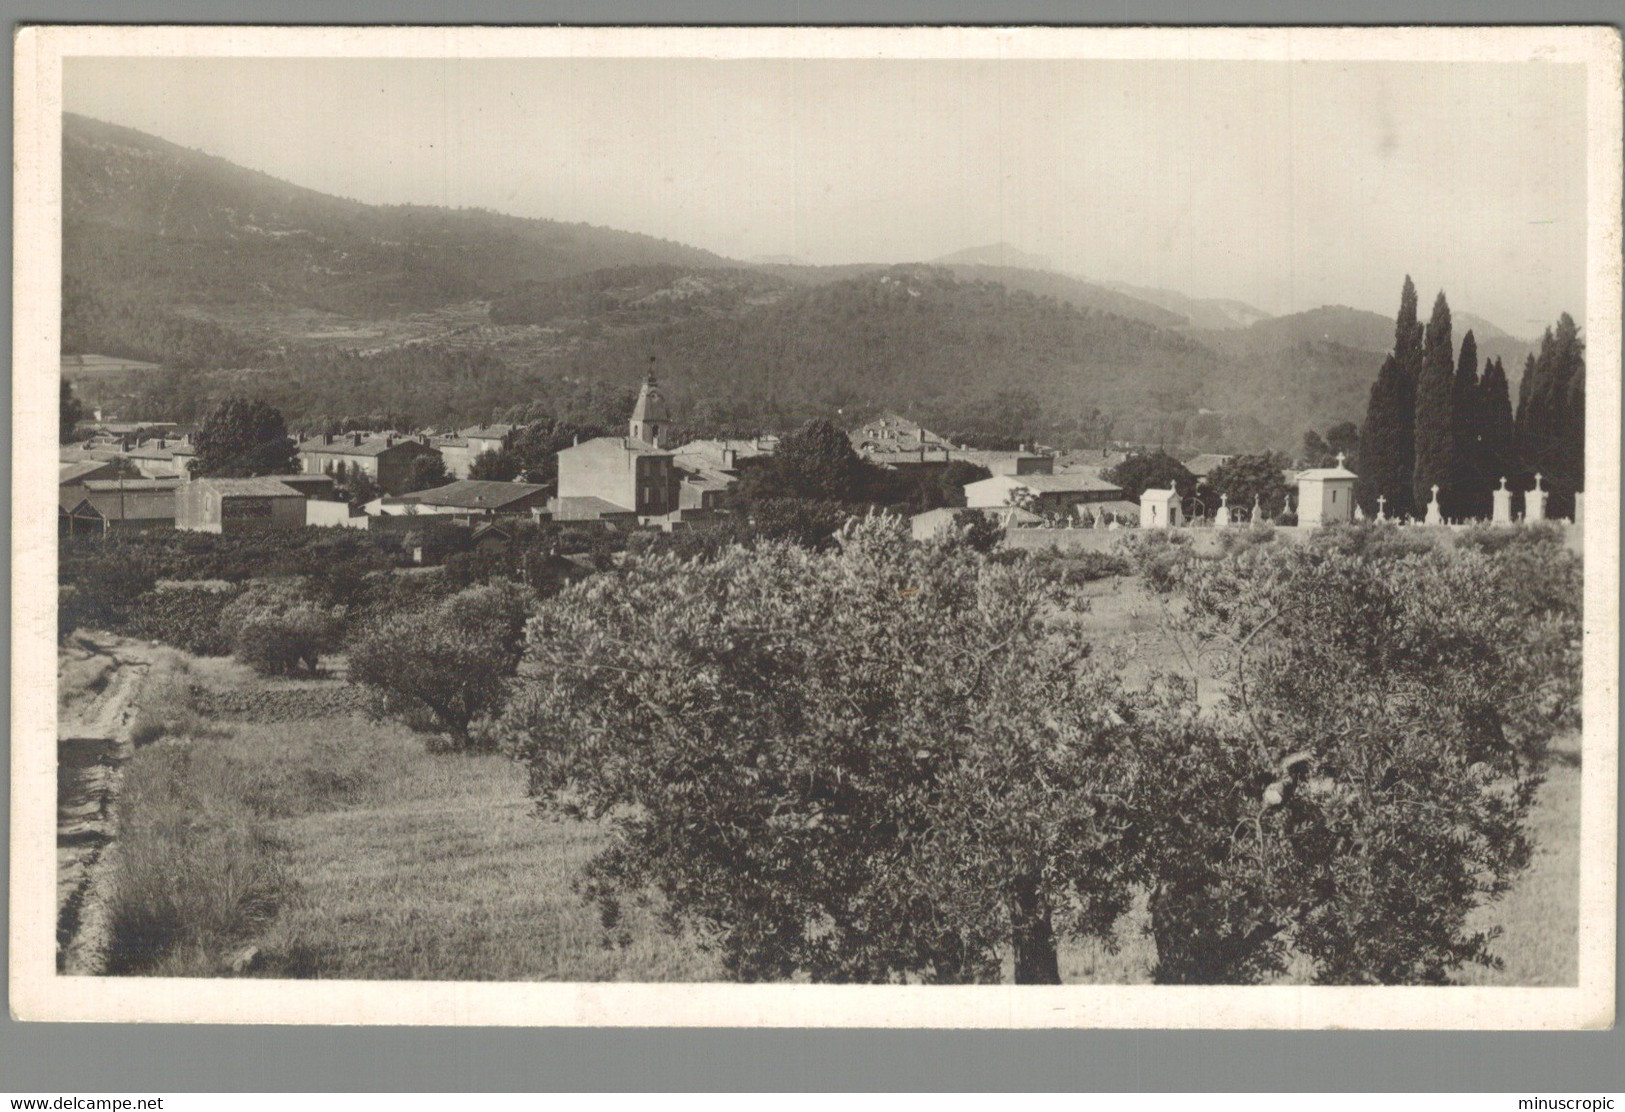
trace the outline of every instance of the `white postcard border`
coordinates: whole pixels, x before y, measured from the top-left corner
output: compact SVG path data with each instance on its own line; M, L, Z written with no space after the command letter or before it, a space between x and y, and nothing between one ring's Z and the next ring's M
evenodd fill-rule
M1606 27L1390 28L331 28L39 26L21 29L16 38L13 389L11 1011L19 1019L44 1021L435 1025L1035 1028L1043 1027L1497 1029L1605 1028L1612 1025L1615 1008L1621 300L1621 54L1619 33ZM65 977L55 973L55 516L50 477L59 360L61 76L64 57L115 56L871 58L875 59L1052 58L1526 62L1586 65L1588 129L1588 391L1585 609L1579 981L1573 988L1413 988L1088 986L1020 987L489 983L218 980Z

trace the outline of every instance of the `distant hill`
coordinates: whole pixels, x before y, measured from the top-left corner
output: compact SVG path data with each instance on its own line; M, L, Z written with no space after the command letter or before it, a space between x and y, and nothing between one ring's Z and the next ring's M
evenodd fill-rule
M522 282L553 280L609 266L660 264L718 267L726 261L708 251L633 233L586 225L421 206L375 206L325 195L126 128L67 113L63 120L63 263L65 288L77 295L157 305L178 316L214 314L246 306L257 312L293 308L365 315L411 312L496 293Z
M1118 315L1152 324L1162 328L1178 328L1183 326L1184 318L1152 303L1129 296L1109 287L1051 271L1011 267L956 264L945 267L960 280L994 282L1081 308Z
M1362 421L1371 385L1393 343L1394 321L1381 315L1344 306L1325 306L1303 312L1261 320L1244 329L1215 329L1194 331L1191 336L1229 357L1225 371L1214 381L1222 398L1212 404L1234 406L1258 415L1268 427L1322 428L1339 420ZM1458 351L1463 334L1472 326L1480 358L1502 357L1514 386L1529 346L1482 319L1466 313L1453 313L1453 341Z
M1140 287L1113 281L1109 286L1119 292L1160 307L1184 319L1187 327L1195 329L1230 329L1247 328L1271 315L1243 302L1231 299L1195 298L1172 290Z
M1052 269L1051 260L1046 257L1024 252L1004 242L994 244L968 248L931 260L932 265L952 265L985 266L1043 271Z
M1382 356L1393 348L1394 318L1344 306L1323 306L1309 311L1261 320L1246 329L1199 330L1197 337L1214 348L1248 356L1279 350L1306 343L1328 344L1377 355L1379 367ZM1452 339L1457 348L1468 329L1473 329L1480 359L1500 356L1510 371L1514 365L1520 368L1531 344L1511 336L1488 321L1469 313L1452 311Z
M134 131L69 114L63 134L63 355L92 353L164 365L121 394L109 383L103 397L173 416L193 416L221 392L246 390L271 399L295 419L381 412L406 423L468 423L514 405L559 405L597 414L656 360L675 397L749 427L884 405L918 413L964 416L967 427L988 412L1037 413L1045 436L1086 428L1092 437L1236 448L1294 444L1305 429L1363 416L1366 395L1391 339L1392 321L1340 306L1272 319L1241 303L1091 282L1044 269L1045 260L997 245L957 253L945 264L815 266L785 261L741 263L677 243L605 228L425 206L376 206L316 193ZM1523 344L1463 313L1479 327L1480 352L1506 351L1509 371L1522 363Z
M600 328L666 324L690 315L740 312L754 305L772 304L800 287L788 280L759 270L739 268L693 268L664 264L599 269L556 281L522 283L491 302L488 318L495 324L519 324L564 327L590 322Z
M655 355L674 391L694 396L757 397L766 408L824 408L863 403L908 407L989 396L1001 391L1026 391L1067 414L1094 406L1137 417L1153 412L1156 398L1194 399L1222 362L1212 351L1184 336L1140 321L989 282L962 280L951 267L897 266L818 286L777 288L703 272L674 279L707 289L697 312L677 312L647 329L606 328L558 361L564 375L598 373L627 380L641 373L649 355ZM558 322L585 303L576 291L595 276L521 293L492 307L493 318ZM656 275L623 275L606 281L621 305L645 302Z
M1299 313L1261 319L1244 328L1200 329L1195 333L1204 342L1239 353L1274 350L1306 342L1326 343L1366 352L1387 352L1393 345L1394 319L1344 306L1324 306Z

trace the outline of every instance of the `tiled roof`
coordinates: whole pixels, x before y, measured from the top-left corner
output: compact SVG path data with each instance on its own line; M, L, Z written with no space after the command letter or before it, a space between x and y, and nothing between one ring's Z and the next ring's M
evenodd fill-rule
M408 446L423 448L428 447L412 439L397 437L391 442L388 436L366 437L358 446L351 437L335 435L331 444L325 443L319 438L302 441L297 445L299 453L314 453L353 456L376 456L388 451Z
M279 480L269 476L246 478L202 478L193 480L193 484L205 489L212 490L225 497L303 497L300 493Z
M675 454L669 450L660 448L647 442L629 437L600 437L582 441L578 444L560 451L570 451L576 448L586 448L590 446L612 446L620 450L642 455L654 455L671 456Z
M1325 468L1313 468L1297 472L1294 481L1300 481L1306 479L1318 480L1333 479L1357 479L1357 475L1345 467L1339 466Z
M87 462L91 460L96 460L104 462L120 458L122 454L119 449L106 447L90 448L79 446L63 446L59 453L59 462L66 463Z
M196 449L188 445L178 444L173 447L162 448L149 446L145 446L133 449L126 453L128 458L137 459L148 459L169 460L179 456L196 456Z
M556 517L562 520L594 518L604 516L625 516L634 514L633 510L594 496L571 496L552 500L552 506Z
M139 491L171 491L177 489L183 481L179 478L168 478L102 479L85 481L83 485L87 491L100 493L124 491L134 492Z
M87 492L85 500L104 517L111 521L156 520L174 520L176 516L174 489L161 490L140 490Z
M686 465L679 460L677 467L683 482L708 490L727 490L737 481L734 476L722 471L709 468Z
M537 484L484 480L460 480L440 487L399 496L388 501L397 504L414 504L466 509L496 509L545 491L546 487Z
M1016 483L1040 493L1107 492L1121 492L1121 487L1094 476L1080 473L1065 473L1056 475L1034 474L1009 477Z
M736 460L753 458L773 454L777 444L777 437L767 437L759 440L743 439L704 439L691 441L672 450L681 464L684 457L699 458L707 461L715 468L719 468L724 461L724 452L734 452Z
M96 460L60 464L59 484L71 484L87 475L98 473L106 469L108 461Z

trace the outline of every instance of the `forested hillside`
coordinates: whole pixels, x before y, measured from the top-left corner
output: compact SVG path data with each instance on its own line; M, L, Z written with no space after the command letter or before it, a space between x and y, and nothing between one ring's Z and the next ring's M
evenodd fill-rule
M640 333L613 333L560 359L561 369L576 377L597 373L623 377L638 374L651 354L658 358L663 377L679 391L696 396L755 397L776 405L823 407L871 404L904 407L1027 389L1063 413L1099 407L1134 416L1150 415L1164 399L1193 403L1221 364L1215 353L1183 336L1115 315L1086 310L990 282L964 282L942 267L900 266L876 274L793 292L730 314L685 316Z
M1263 321L1249 305L1089 282L1051 271L987 264L985 252L960 253L954 265L815 267L797 263L738 264L692 247L610 229L423 206L376 206L319 194L122 127L70 115L64 118L63 351L144 359L166 369L97 388L96 403L136 416L191 419L229 391L268 398L296 423L364 415L411 424L466 424L518 406L596 413L582 391L623 389L655 365L695 429L788 427L811 415L839 418L883 406L907 410L985 439L1044 438L1060 443L1123 439L1228 451L1295 446L1305 430L1361 417L1369 384L1392 338L1386 318L1336 306ZM1528 348L1482 321L1480 349L1520 367Z
M723 264L709 252L656 238L592 226L420 206L374 206L317 193L123 127L65 114L63 138L63 245L65 348L205 365L238 357L229 343L205 343L197 358L164 351L164 335L186 331L185 321L207 313L236 318L245 307L255 314L298 308L366 316L422 310L505 290L521 282L551 280L608 266L669 263L698 267ZM272 339L251 321L237 329L251 348Z

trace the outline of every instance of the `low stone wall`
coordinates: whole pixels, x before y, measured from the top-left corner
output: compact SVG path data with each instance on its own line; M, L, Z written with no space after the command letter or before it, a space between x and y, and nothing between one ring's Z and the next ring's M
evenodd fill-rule
M341 716L362 711L366 708L365 694L359 689L344 683L333 682L328 684L282 687L260 686L222 691L200 688L193 690L194 709L207 718L232 718L263 722L282 722Z
M1035 551L1056 547L1063 552L1114 552L1125 538L1153 533L1150 529L1129 528L1114 530L1078 529L1016 528L1008 531L1005 540L1006 547ZM1238 525L1219 530L1210 526L1175 528L1175 532L1190 538L1190 550L1197 555L1210 556L1220 554L1224 536L1244 533L1251 526ZM1456 534L1472 527L1464 525L1410 525L1394 527L1403 529L1407 537L1421 537L1441 546L1453 547ZM1291 543L1303 543L1318 530L1316 526L1273 526L1276 540ZM1583 528L1579 526L1556 522L1564 530L1566 546L1577 553L1582 551Z

